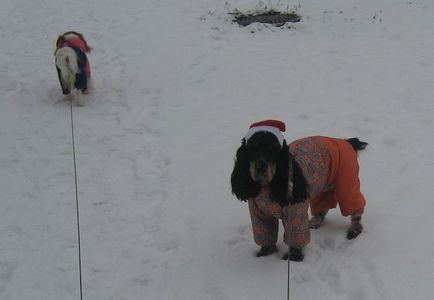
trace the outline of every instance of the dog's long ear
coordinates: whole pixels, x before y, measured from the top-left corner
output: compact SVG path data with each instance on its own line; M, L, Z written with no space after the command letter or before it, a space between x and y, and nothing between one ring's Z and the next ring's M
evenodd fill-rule
M239 200L244 201L250 198L254 197L258 195L260 191L260 185L251 178L250 171L250 164L247 153L246 141L243 138L241 146L238 149L236 155L234 166L231 176L231 182L232 192Z
M271 201L278 203L282 206L286 206L289 204L288 191L288 185L289 163L289 148L284 140L280 155L276 161L276 171L272 181L270 183Z
M296 159L292 158L292 164L293 182L292 199L291 204L294 204L304 202L309 197L309 193L307 184L304 176L298 164L295 160Z

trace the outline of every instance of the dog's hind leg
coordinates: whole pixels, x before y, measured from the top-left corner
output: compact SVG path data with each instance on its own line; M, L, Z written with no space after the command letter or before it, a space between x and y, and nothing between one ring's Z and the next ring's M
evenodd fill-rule
M309 227L312 229L317 229L321 227L328 212L328 210L321 212L312 216L312 217L309 221Z
M353 215L351 217L351 225L347 232L347 239L353 239L355 238L362 233L363 229L363 227L361 223L361 216L357 216Z
M87 78L87 84L86 89L85 89L81 92L84 94L89 94L93 86L92 87L92 82L91 78Z
M59 81L61 86L62 92L64 95L68 95L70 92L69 87L68 89L67 85L62 77L61 71L56 65L56 69L58 74Z

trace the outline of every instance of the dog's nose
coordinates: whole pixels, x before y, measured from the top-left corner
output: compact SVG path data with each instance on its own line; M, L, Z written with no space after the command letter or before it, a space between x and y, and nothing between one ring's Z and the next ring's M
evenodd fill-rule
M261 160L262 161L257 161L255 164L255 170L258 174L262 174L266 172L267 167L267 163Z

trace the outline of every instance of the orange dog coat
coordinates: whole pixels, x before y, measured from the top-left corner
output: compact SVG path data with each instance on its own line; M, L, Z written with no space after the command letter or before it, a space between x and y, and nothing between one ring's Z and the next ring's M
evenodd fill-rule
M342 216L357 215L362 215L366 202L364 197L360 191L359 168L356 152L348 142L342 139L318 136L299 139L289 145L291 154L299 165L306 180L308 186L310 197L309 201L312 215L315 215L321 212L334 208L339 205Z

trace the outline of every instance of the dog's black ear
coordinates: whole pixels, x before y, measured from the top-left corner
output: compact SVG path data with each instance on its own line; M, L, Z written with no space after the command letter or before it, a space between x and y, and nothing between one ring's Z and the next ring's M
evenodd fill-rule
M289 156L289 148L284 140L280 155L276 161L276 171L272 181L270 183L271 201L278 203L282 206L287 206L290 200L288 197L288 190Z
M304 176L298 164L295 160L296 159L292 158L293 178L293 182L292 199L291 204L295 204L303 202L309 197L309 193L307 184Z
M258 195L260 191L260 185L251 178L250 171L250 164L249 159L247 153L247 148L245 139L243 139L241 145L238 149L236 155L234 166L231 176L231 182L232 192L240 201L245 201Z

